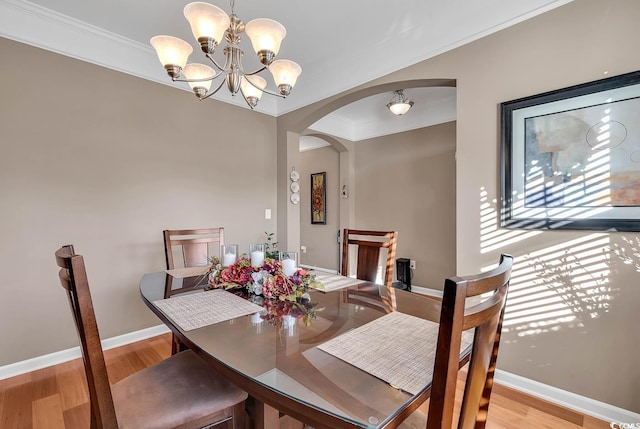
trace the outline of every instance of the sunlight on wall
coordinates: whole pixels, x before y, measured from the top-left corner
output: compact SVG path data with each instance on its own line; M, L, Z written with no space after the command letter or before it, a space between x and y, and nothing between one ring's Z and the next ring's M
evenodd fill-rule
M640 272L640 239L637 235L632 238L620 236L621 241L625 244L613 243L613 254L625 265L633 266L636 272Z
M481 253L487 253L501 248L504 246L518 242L540 234L542 231L522 230L517 230L499 229L498 214L496 203L494 199L493 204L488 201L488 194L483 186L480 192L480 208L481 230L480 249Z
M505 313L504 328L505 332L517 332L518 336L523 336L559 330L563 325L569 327L582 326L590 320L598 317L609 310L612 298L611 288L609 282L610 270L609 255L611 251L607 234L589 234L589 235L520 256L512 276L507 309Z
M513 332L520 336L532 335L558 330L562 328L580 327L609 310L612 297L611 289L609 284L611 247L608 233L592 233L566 242L514 256L515 261L503 326L503 333ZM480 189L481 236L481 252L484 253L503 248L507 245L529 239L543 232L539 230L510 230L498 228L498 213L496 201L489 203L485 188ZM495 267L491 266L481 269L484 271Z

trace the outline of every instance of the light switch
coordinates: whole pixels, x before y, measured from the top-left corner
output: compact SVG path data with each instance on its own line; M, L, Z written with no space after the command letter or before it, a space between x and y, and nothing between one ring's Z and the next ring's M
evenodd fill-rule
M265 209L265 219L267 220L271 219L271 209Z

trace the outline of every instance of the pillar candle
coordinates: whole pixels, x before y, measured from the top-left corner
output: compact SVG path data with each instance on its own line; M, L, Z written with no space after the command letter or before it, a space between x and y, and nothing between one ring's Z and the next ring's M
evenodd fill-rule
M260 251L254 251L252 252L251 253L251 265L254 267L261 267L263 263L264 259L264 252Z
M223 257L223 266L227 267L231 265L236 262L236 254L234 253L225 253Z
M282 263L283 271L284 275L288 277L292 275L296 272L297 269L296 265L296 261L293 259L286 259L282 261Z

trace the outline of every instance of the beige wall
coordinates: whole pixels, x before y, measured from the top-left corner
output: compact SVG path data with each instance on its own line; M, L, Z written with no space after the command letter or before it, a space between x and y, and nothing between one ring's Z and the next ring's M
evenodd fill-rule
M634 266L623 264L614 251L638 252L638 233L607 233L595 236L588 232L550 231L521 236L521 241L505 243L494 249L486 251L487 230L496 226L496 201L499 197L499 103L604 77L605 70L611 76L640 69L640 3L636 0L619 0L608 2L597 0L579 0L474 42L385 77L278 118L278 134L306 126L327 113L324 108L368 87L418 79L455 79L457 83L457 122L456 201L457 270L459 274L471 274L496 263L501 251L515 255L516 265L498 366L502 370L636 412L640 412L640 377L637 327L640 323L640 312L636 311L640 300L639 275ZM537 252L546 256L554 246L574 257L584 266L590 266L573 240L587 242L608 268L603 272L592 272L605 287L594 295L603 299L583 298L571 305L572 297L563 296L552 274L536 265ZM551 307L539 298L538 291L555 301L557 308ZM559 319L557 311L563 312L567 320ZM287 144L280 137L277 145Z
M300 235L301 245L306 246L308 253L300 253L301 262L308 265L335 270L339 270L338 263L339 247L337 241L337 233L340 228L339 209L340 199L339 195L341 184L339 158L339 153L330 146L300 153L300 160L301 185L300 216ZM311 224L310 209L310 174L326 171L327 199L327 225Z
M225 226L227 240L246 248L251 241L264 241L264 231L276 231L276 121L272 117L213 101L199 102L191 94L0 38L4 66L0 86L1 113L0 118L0 229L1 291L0 366L78 345L66 297L58 281L53 252L63 244L73 243L85 257L102 338L107 338L160 324L157 318L142 304L137 286L143 272L164 270L162 230L168 228ZM273 220L264 220L264 208L273 209Z
M412 284L441 290L444 278L455 274L455 122L362 141L355 143L355 229L394 230L398 231L397 257L413 259L416 263Z

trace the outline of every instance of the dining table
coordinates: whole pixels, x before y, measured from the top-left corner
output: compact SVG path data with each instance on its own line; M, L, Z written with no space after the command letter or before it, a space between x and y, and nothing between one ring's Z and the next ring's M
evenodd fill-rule
M252 418L257 429L278 428L281 416L286 415L315 428L384 428L394 418L408 416L429 397L440 314L440 299L429 296L382 286L332 273L316 272L320 289L310 288L304 299L295 301L269 299L240 290L230 291L219 289L207 290L207 273L196 275L163 271L144 274L140 282L140 291L143 302L173 333L181 343L192 350L233 383L247 392L252 400ZM460 360L462 366L469 357L471 340L463 338Z

